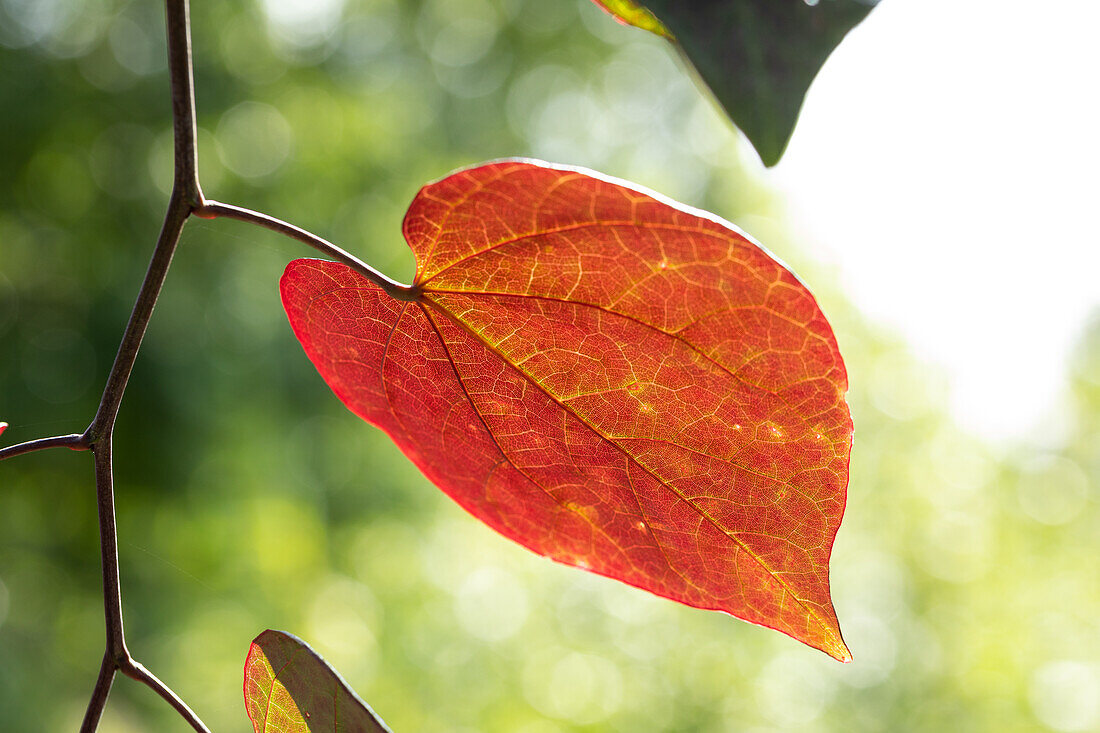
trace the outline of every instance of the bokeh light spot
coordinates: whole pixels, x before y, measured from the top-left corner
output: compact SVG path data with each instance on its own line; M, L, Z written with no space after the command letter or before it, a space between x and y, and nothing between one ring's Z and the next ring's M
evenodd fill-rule
M245 178L260 178L275 172L289 156L292 142L292 130L280 112L272 106L258 102L246 101L237 105L225 113L218 125L216 134L221 161L232 171Z
M470 574L459 588L455 601L455 611L462 626L472 635L486 641L495 642L509 638L521 629L528 616L528 601L526 591L513 575L500 569L492 567L483 567Z
M1046 455L1035 458L1024 465L1017 486L1019 503L1024 512L1032 518L1044 524L1055 525L1065 524L1078 516L1086 504L1089 493L1089 478L1078 464L1064 457L1053 455Z
M1069 732L1095 730L1100 723L1100 672L1094 664L1063 660L1046 663L1033 674L1029 691L1029 698L1033 712L1042 723L1053 730Z

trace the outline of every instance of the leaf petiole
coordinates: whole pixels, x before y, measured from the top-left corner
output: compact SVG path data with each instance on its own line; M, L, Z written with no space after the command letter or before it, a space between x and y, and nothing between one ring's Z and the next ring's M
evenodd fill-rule
M394 280L376 270L345 250L330 242L301 228L271 216L248 209L211 200L207 200L193 211L196 216L206 219L227 218L257 225L279 233L306 244L336 260L345 264L377 285L391 297L403 301L418 301L423 293L419 287L407 285Z

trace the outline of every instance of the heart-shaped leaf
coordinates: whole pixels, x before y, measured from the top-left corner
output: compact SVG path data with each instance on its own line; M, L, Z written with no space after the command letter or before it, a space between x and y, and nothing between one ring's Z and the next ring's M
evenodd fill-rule
M729 223L595 173L508 160L461 171L422 189L406 214L403 232L418 261L410 300L394 299L343 263L296 259L285 270L280 289L292 328L324 380L352 411L385 431L433 483L481 521L539 554L628 583L689 605L722 611L782 631L841 660L849 659L829 596L828 559L844 509L852 426L844 396L847 378L832 332L811 294L790 272Z
M622 21L676 41L734 123L744 132L768 167L777 164L792 134L806 91L823 64L845 35L869 13L876 0L699 0L684 2L677 0L645 0L644 5L629 0L593 0Z
M360 699L334 669L303 640L282 631L266 630L252 642L245 664L244 691L246 710L256 733L389 733L389 729L367 704Z

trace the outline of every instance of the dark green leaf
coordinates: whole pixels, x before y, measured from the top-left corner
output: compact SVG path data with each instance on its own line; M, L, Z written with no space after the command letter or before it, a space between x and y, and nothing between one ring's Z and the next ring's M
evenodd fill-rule
M822 65L844 36L868 14L876 0L819 0L811 4L805 0L647 0L644 4L676 39L682 51L730 117L753 144L766 166L777 164L791 137L805 94ZM641 7L625 0L595 2L624 21L657 32L651 24L636 23Z

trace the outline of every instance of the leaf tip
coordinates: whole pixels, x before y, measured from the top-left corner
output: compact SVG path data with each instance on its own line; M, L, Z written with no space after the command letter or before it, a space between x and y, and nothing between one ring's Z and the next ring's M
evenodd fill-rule
M799 109L787 125L777 127L770 125L764 128L748 119L734 122L738 129L746 138L758 156L765 168L773 168L781 161L793 136L800 113ZM719 100L719 105L726 109L725 101Z
M8 425L8 423L4 422L0 422L0 434L1 436L6 429L7 429Z
M762 144L756 148L763 164L767 168L773 168L780 162L785 148L777 150L773 150Z
M834 629L830 629L827 638L819 648L831 657L842 663L847 664L852 662L854 658L846 643L843 639L838 628Z

